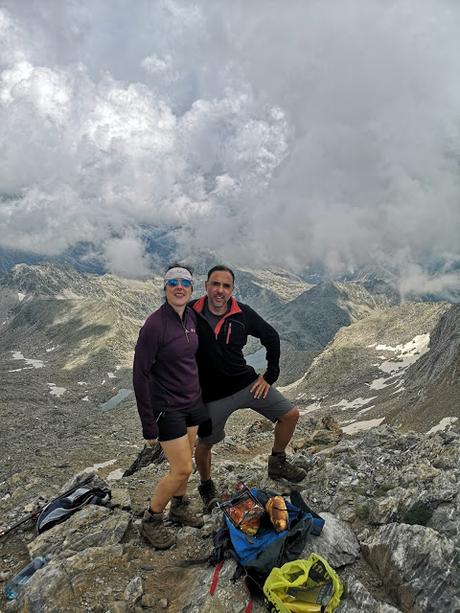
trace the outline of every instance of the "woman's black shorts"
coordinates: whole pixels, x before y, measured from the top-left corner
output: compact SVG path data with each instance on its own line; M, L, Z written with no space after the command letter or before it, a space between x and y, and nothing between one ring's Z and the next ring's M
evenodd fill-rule
M175 409L161 412L157 420L159 432L158 441L167 441L179 438L187 434L187 427L197 426L208 420L208 412L206 407L201 398L196 404L191 407L184 409Z

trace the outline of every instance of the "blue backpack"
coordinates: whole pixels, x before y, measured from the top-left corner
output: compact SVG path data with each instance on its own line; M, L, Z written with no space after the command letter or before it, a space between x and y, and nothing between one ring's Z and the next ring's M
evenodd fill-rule
M307 506L298 492L291 492L290 497L291 501L286 500L286 505L289 517L289 528L282 532L276 532L272 525L267 521L263 522L256 535L250 536L238 529L226 515L224 515L234 556L246 573L262 581L274 567L280 567L285 563L299 558L310 534L317 535L321 533L325 521ZM276 494L270 491L251 488L251 492L264 508L268 499Z
M301 555L307 540L310 534L317 535L321 533L325 521L307 506L298 491L292 491L289 496L290 502L285 498L289 519L289 528L282 532L277 533L268 519L264 517L256 534L252 536L246 534L236 526L224 512L224 526L218 530L213 537L214 548L209 560L215 567L210 588L210 594L214 595L217 585L220 571L225 560L231 557L237 561L237 567L232 580L242 577L249 597L245 613L252 611L252 596L263 599L263 586L266 579L273 567L280 567L287 562L298 559ZM264 508L269 498L278 495L272 491L251 488L250 492Z

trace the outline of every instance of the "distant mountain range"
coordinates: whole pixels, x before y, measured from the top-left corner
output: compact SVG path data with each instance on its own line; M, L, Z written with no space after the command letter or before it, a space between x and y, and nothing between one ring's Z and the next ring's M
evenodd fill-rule
M444 418L458 419L460 415L458 383L451 372L460 354L455 328L458 323L458 306L445 303L406 303L376 310L367 317L340 329L322 353L317 356L304 376L285 388L287 394L304 408L305 412L327 411L339 416L340 424L351 429L364 428L383 420L410 429L427 430L435 426ZM437 389L441 380L445 380L443 396L450 400L441 403ZM440 335L439 327L450 332ZM438 372L430 378L426 373L433 373L433 368ZM442 324L446 317L450 325ZM451 382L447 387L446 378Z
M282 344L281 375L278 384L285 386L286 393L307 411L333 412L344 426L385 419L401 426L427 430L442 420L459 417L460 393L458 385L459 339L459 307L441 302L407 302L398 304L394 295L382 292L381 284L374 293L368 283L321 283L313 286L286 271L236 270L236 297L259 311L279 332ZM60 402L52 392L53 386L63 388L62 397L68 404L80 407L84 401L99 405L109 400L121 389L130 389L132 356L138 332L147 315L160 305L163 299L162 279L159 275L147 282L122 279L111 275L88 274L68 266L18 264L0 280L0 366L5 383L0 392L0 401L8 403L34 402L46 407L49 402ZM254 338L247 346L248 359L263 371L265 352ZM196 294L201 294L205 276L197 275Z
M329 282L342 283L359 283L373 295L382 294L394 302L400 299L398 271L374 263L343 273L332 275L322 263L318 262L311 265L295 275L284 271L278 271L278 278L282 279L283 275L300 280L308 286ZM78 271L100 275L108 272L105 267L99 248L89 242L80 242L59 255L51 256L0 247L0 277L8 272L17 264L50 264L60 266L69 266ZM458 280L457 286L451 281L448 287L438 282L436 291L409 291L404 299L423 301L440 301L445 300L455 303L460 303L460 259L447 263L441 260L427 264L426 272L434 280L447 273L456 276ZM175 234L179 228L171 228L167 231L152 226L142 228L146 253L152 255L159 272L177 259ZM208 269L221 260L218 254L202 248L189 262L199 274L204 275ZM242 277L248 270L225 260L227 264L239 270ZM251 271L257 276L255 270Z

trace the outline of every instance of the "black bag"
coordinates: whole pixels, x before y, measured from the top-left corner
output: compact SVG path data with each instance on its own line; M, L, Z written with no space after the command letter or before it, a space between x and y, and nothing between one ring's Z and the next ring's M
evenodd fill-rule
M108 504L111 498L111 493L109 489L94 487L80 487L67 496L63 496L53 500L44 507L38 516L36 526L39 534L66 520L77 511L89 504L95 504L104 506Z

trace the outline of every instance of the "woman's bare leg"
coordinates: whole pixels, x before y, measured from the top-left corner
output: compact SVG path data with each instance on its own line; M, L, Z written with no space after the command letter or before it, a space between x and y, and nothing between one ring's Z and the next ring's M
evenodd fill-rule
M190 447L190 451L191 457L193 460L193 455L195 442L198 430L198 426L195 426L187 428L187 435ZM176 492L178 493L172 494L176 496L181 496L185 495L188 483L188 479L180 489Z
M190 445L190 435L188 431L187 434L177 439L160 442L165 455L169 463L170 467L169 473L162 478L158 484L151 498L151 510L156 513L162 512L173 496L180 496L185 494L188 480L192 471L192 453Z

